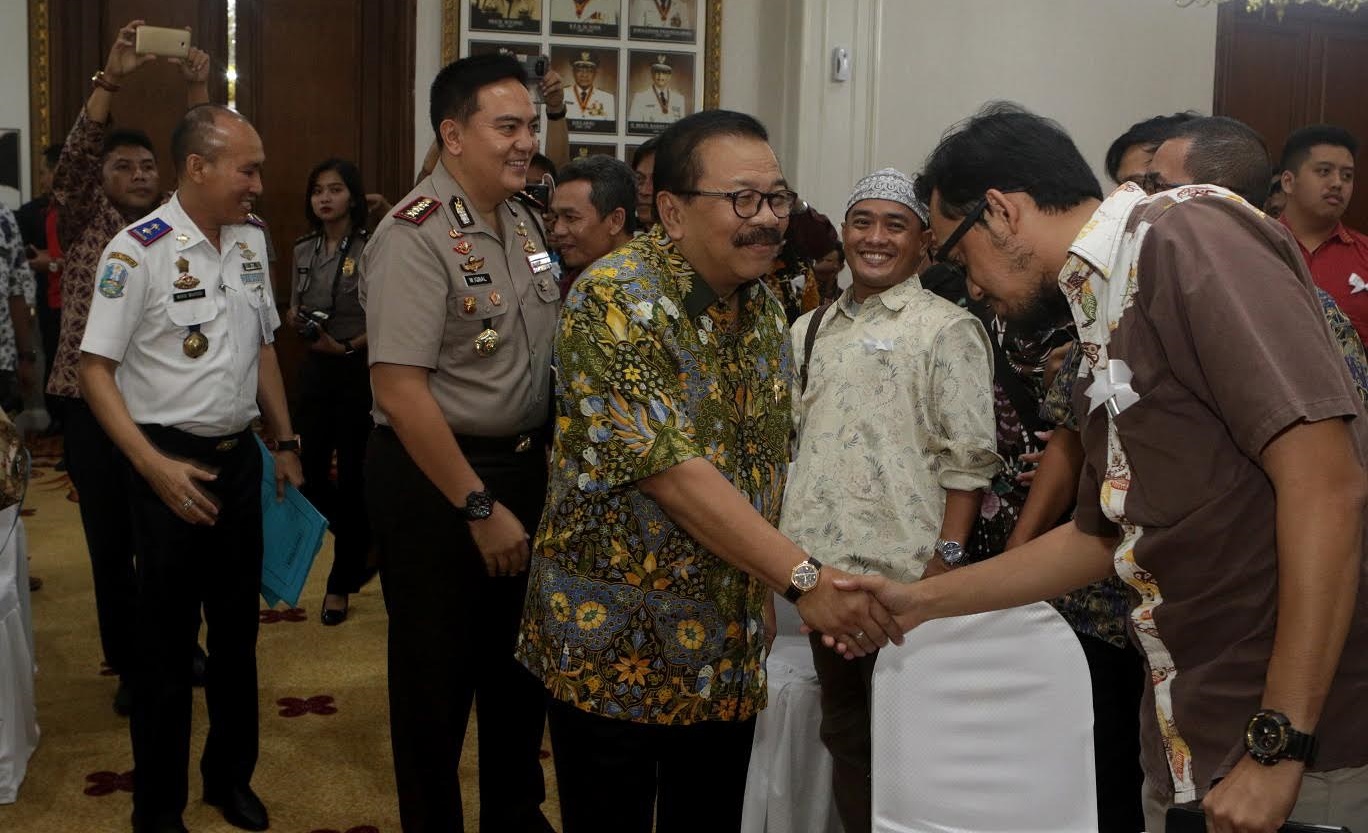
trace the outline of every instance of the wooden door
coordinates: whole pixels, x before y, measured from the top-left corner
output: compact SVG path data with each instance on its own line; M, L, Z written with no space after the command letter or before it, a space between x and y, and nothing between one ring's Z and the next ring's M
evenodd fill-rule
M1221 7L1218 23L1214 112L1242 120L1263 134L1276 164L1286 138L1296 129L1314 123L1332 123L1350 130L1368 152L1368 99L1361 90L1368 77L1368 9L1350 14L1309 6L1291 6L1280 21L1275 14L1250 14L1241 3L1229 3ZM1346 225L1368 231L1368 188L1360 187L1344 218ZM1360 167L1368 168L1368 153L1359 153Z
M150 25L191 26L194 44L210 53L212 64L210 99L216 103L228 103L226 75L231 55L237 76L235 107L257 126L267 155L258 212L268 223L276 257L271 266L276 299L283 310L290 293L292 241L307 230L303 209L307 173L315 163L333 155L358 163L368 191L381 193L392 203L410 190L413 173L413 101L416 0L236 0L233 49L229 48L228 0L189 0L177 3L149 0L86 0L49 3L50 134L56 142L65 136L88 96L90 74L102 66L117 30L132 19L143 19ZM145 130L157 147L164 189L174 188L175 178L169 152L169 134L185 109L185 84L176 67L160 62L141 68L114 99L113 122ZM288 387L306 346L283 328L278 343Z

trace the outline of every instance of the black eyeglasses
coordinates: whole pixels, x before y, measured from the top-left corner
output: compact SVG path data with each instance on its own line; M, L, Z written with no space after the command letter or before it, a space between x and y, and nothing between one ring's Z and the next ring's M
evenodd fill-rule
M946 263L953 265L948 259L949 254L972 227L983 216L988 204L986 195L975 204L943 244L931 248L927 255L932 263Z
M753 189L744 189L738 191L726 192L683 190L672 192L681 196L701 196L730 199L735 214L740 218L747 219L757 216L762 202L767 203L776 217L785 218L791 214L799 200L798 194L790 190L784 190L768 193Z
M1151 195L1187 186L1189 183L1172 183L1162 180L1156 172L1151 171L1143 175L1139 183L1145 192Z

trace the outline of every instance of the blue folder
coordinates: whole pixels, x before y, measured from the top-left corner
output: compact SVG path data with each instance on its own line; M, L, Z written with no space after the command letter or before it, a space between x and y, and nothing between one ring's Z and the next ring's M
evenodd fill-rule
M323 515L292 485L286 484L284 501L277 502L274 459L259 437L257 441L263 460L261 495L263 520L264 552L261 586L261 594L269 607L274 607L283 600L292 608L297 605L315 558L322 545L324 533L328 525Z

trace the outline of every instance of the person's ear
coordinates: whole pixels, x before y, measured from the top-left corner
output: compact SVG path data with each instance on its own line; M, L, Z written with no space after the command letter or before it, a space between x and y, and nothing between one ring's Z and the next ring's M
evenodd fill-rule
M464 127L461 123L455 119L448 118L439 123L439 136L442 149L454 156L461 156Z
M654 194L657 217L671 239L677 241L682 240L685 236L687 225L684 198L669 191L659 191Z
M609 234L615 236L622 233L626 224L627 212L621 207L617 207L607 216Z
M988 204L984 214L984 218L996 217L1005 227L1008 232L1013 235L1017 235L1022 216L1021 208L1018 204L1019 198L1026 195L1019 192L1014 192L1010 195L997 189L989 189L986 193L985 198Z

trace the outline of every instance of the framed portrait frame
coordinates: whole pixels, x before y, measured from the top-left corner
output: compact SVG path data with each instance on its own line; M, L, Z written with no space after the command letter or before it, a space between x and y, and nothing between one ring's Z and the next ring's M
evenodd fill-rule
M442 64L500 46L521 55L537 45L564 81L571 147L602 153L611 145L619 158L630 160L630 151L684 115L720 106L720 81L722 0L443 0Z

